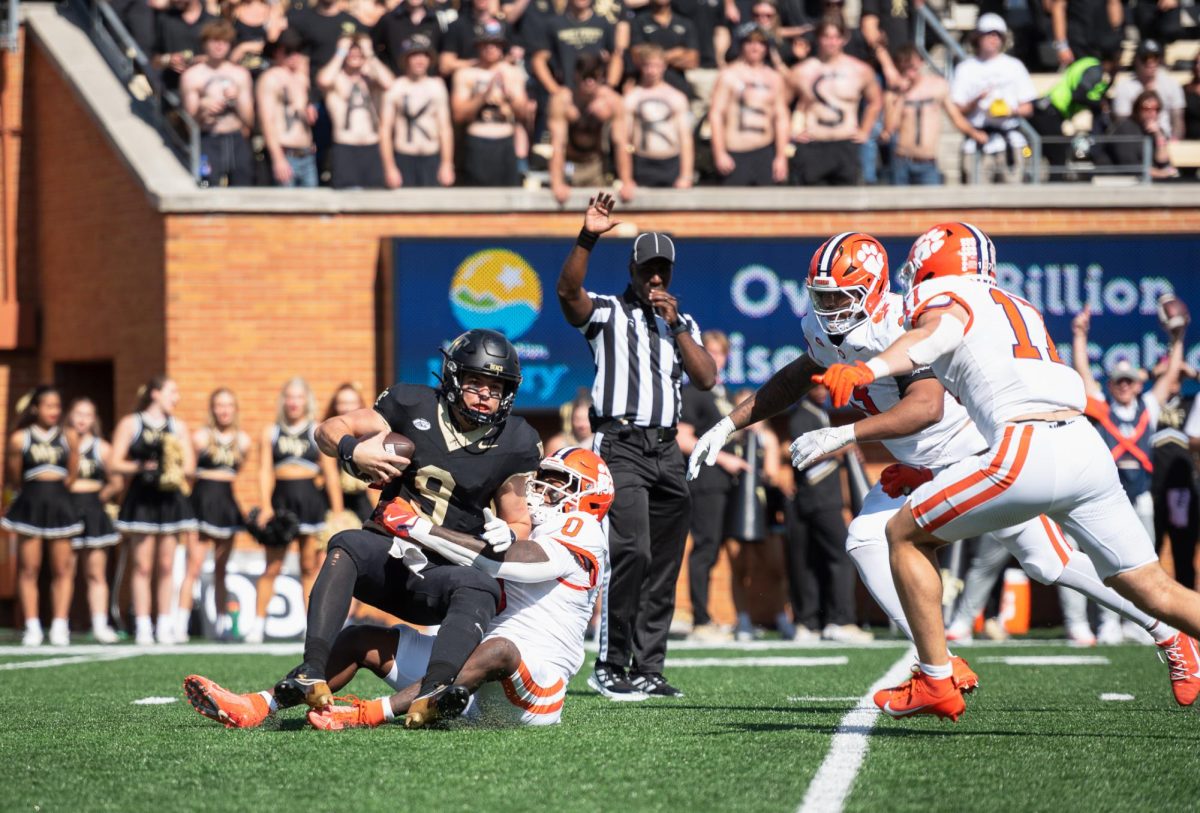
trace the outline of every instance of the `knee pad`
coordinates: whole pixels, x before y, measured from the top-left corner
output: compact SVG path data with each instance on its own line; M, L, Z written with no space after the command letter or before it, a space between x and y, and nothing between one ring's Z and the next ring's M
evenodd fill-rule
M1018 556L1019 563L1024 571L1037 582L1048 585L1056 583L1066 567L1052 550L1042 552L1021 551Z
M881 521L876 516L864 515L856 518L850 523L847 533L846 546L847 552L866 546L876 545L887 548L886 531L886 517Z

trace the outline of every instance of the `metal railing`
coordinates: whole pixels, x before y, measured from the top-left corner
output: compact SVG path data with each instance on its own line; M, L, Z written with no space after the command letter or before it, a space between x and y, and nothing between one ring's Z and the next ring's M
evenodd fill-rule
M913 5L917 14L914 29L914 46L927 64L938 70L948 82L952 79L955 65L968 58L967 52L941 22L936 13L927 4ZM1040 183L1042 158L1042 137L1025 118L1018 118L1017 128L1024 136L1031 154L1025 166L1025 182L1034 185ZM945 59L940 68L927 47L927 39L931 34L945 49ZM977 151L975 159L977 163L982 158Z
M20 22L20 7L19 0L0 0L0 50L15 51L18 47L18 34Z
M140 106L139 110L146 115L163 136L167 144L187 168L195 181L200 182L200 130L194 118L186 112L177 93L164 86L161 72L153 66L109 4L103 0L69 0L70 7L79 15L90 38L104 59Z

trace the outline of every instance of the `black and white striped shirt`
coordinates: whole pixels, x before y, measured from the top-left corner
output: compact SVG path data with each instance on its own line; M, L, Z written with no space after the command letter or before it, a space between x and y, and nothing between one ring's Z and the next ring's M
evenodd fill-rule
M624 419L640 427L673 428L679 419L681 399L682 358L666 321L649 306L640 302L631 286L620 296L588 294L594 306L589 320L579 327L591 347L597 374L591 391L594 413L601 419ZM693 339L701 344L700 330L695 320L688 314L679 313Z

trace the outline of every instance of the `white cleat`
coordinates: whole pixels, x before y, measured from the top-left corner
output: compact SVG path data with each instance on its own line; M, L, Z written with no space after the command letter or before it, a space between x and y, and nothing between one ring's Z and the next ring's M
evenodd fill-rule
M52 626L49 632L48 639L50 645L55 646L69 646L71 642L69 629L65 628L57 627Z
M103 627L98 627L93 629L93 636L97 643L104 644L114 644L118 642L119 638L116 632L108 625Z
M22 646L41 646L44 640L44 635L42 629L32 629L26 628L22 637Z

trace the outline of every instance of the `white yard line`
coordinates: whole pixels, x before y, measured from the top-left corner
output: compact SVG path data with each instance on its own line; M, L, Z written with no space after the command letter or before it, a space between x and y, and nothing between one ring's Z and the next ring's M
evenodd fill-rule
M829 751L813 779L799 808L799 813L835 813L842 810L867 753L871 731L880 712L873 702L874 693L883 688L898 684L908 676L913 662L912 650L906 650L904 655L859 698L856 706L844 716L834 734Z
M1108 701L1123 702L1132 701L1136 699L1134 695L1123 693L1101 693L1098 698L1102 701Z
M1051 655L1031 655L1027 656L984 656L974 660L982 664L1002 664L1012 666L1071 666L1094 665L1109 665L1110 661L1106 656L1092 655L1085 656Z
M57 667L76 664L104 662L130 658L143 654L141 651L129 649L115 650L109 648L105 653L82 653L67 657L48 658L32 661L23 661L0 664L0 671Z
M848 658L843 656L808 657L804 656L777 656L771 657L724 658L670 658L666 660L665 668L704 667L802 667L840 666L848 664Z
M787 696L788 702L835 702L839 703L850 702L856 702L860 698L856 696Z

